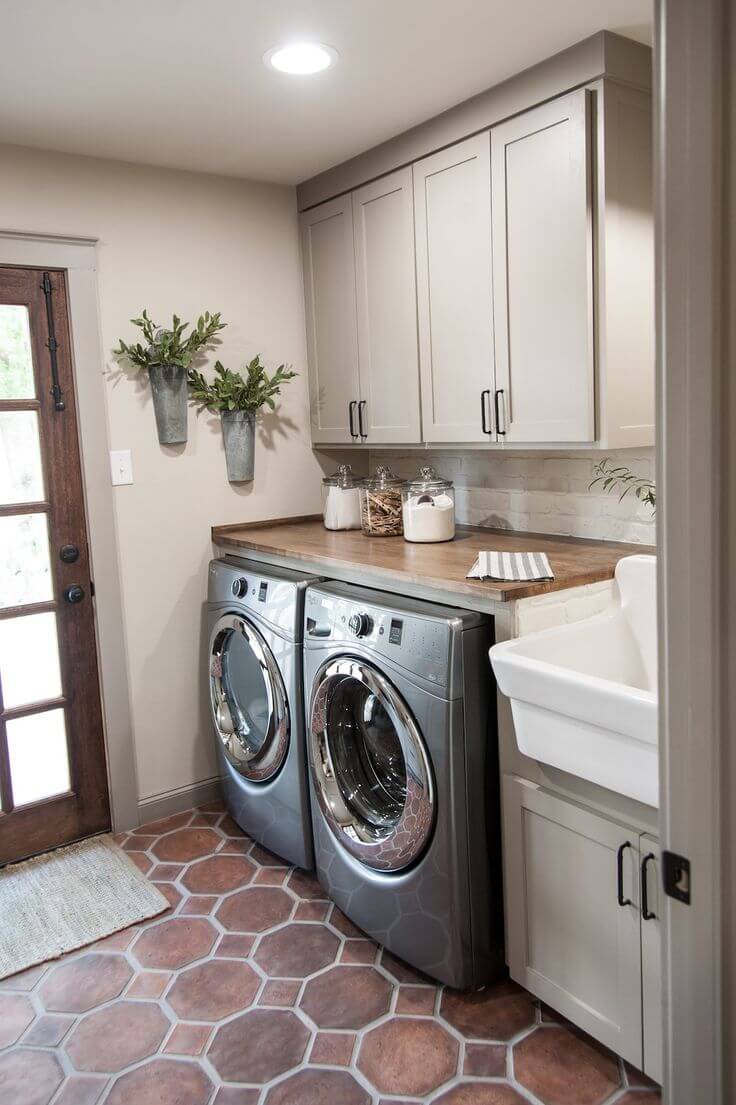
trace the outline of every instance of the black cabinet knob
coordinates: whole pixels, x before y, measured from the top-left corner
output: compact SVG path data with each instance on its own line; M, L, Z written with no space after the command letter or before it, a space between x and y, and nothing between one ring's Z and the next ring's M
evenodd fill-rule
M67 587L64 593L64 597L67 602L74 604L81 602L85 596L85 591L80 585L72 585Z

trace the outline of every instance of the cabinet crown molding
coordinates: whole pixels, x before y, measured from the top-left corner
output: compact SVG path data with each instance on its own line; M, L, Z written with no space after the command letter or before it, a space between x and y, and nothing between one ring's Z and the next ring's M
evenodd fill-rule
M650 47L604 29L430 119L368 150L297 185L297 210L302 211L356 188L507 119L536 105L595 80L605 78L643 90L650 90L652 85L652 52Z

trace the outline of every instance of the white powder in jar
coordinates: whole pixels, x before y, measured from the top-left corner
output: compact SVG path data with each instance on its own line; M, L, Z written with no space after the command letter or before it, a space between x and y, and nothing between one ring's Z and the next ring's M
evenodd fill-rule
M425 495L410 498L404 502L403 509L404 535L406 540L414 542L440 542L452 540L455 534L454 500L448 495L441 494L430 498Z
M329 486L326 492L323 516L324 527L329 530L361 529L360 495L358 487L343 488L339 486Z

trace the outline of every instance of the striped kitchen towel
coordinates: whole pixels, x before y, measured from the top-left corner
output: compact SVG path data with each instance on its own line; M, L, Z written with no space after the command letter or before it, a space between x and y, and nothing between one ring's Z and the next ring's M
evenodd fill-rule
M546 554L531 552L507 553L489 551L491 552L480 552L473 566L467 575L468 579L488 579L510 581L553 580L554 576Z

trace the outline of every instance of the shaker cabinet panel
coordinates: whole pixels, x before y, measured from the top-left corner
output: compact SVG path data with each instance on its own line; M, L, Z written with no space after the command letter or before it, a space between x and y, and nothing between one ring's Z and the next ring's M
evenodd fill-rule
M302 253L304 271L305 303L309 372L312 438L316 442L346 443L358 439L351 432L349 413L350 403L357 405L360 395L356 312L352 198L345 196L321 205L301 215ZM352 422L357 431L357 419Z
M416 252L423 437L427 442L487 442L494 439L491 408L494 374L491 238L490 138L487 132L471 138L413 164L414 185Z
M539 789L536 785L510 775L504 776L505 875L508 965L514 979L607 1046L640 1068L642 1063L641 965L638 879L639 869L638 836L626 827Z
M358 413L368 443L413 443L421 441L412 178L411 168L405 168L380 179L352 193L355 252L361 403Z
M495 360L501 439L508 443L591 443L595 438L591 149L588 92L581 89L515 117L491 130Z

